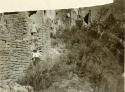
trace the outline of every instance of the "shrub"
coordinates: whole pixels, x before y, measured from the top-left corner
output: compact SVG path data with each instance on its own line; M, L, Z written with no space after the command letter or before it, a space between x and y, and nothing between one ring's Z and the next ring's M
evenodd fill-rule
M84 27L82 30L79 30L79 27L75 26L69 30L63 30L62 34L60 36L62 40L66 45L66 49L70 50L69 51L67 58L68 58L67 64L71 65L74 64L76 65L74 73L75 72L80 78L84 78L87 77L92 84L96 86L95 87L96 92L117 92L118 87L117 86L120 79L121 81L121 77L119 76L120 74L121 76L123 67L120 66L119 63L120 62L119 57L122 61L124 60L121 55L125 55L124 54L122 51L124 50L123 47L115 38L118 38L124 36L119 36L120 33L116 35L115 33L117 33L116 29L119 30L120 30L120 26L115 26L116 21L114 24L109 24L111 25L106 24L107 25L107 29L106 29L102 27L101 30L105 31L101 38L100 36L101 36L98 32L98 26L99 24L97 22L93 22L91 26L87 32ZM109 23L108 20L106 20L107 22L102 23L101 25L104 25L105 23ZM119 56L117 52L118 50L120 55ZM116 44L118 45L120 46L116 47ZM122 92L122 89L119 91ZM114 50L116 54L114 54ZM110 28L113 27L115 28Z
M25 85L29 85L33 87L35 91L36 90L39 90L47 88L51 85L52 81L51 76L48 70L46 69L41 69L41 67L38 63L36 66L30 66L27 71L25 77L21 80L19 82L20 84Z

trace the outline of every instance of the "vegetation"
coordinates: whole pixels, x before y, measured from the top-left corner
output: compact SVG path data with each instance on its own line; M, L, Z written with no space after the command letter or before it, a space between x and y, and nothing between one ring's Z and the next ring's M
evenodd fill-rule
M66 58L65 58L57 63L49 70L46 69L42 70L39 64L35 67L30 67L28 70L26 77L21 82L25 84L28 84L34 87L35 90L38 90L50 88L53 84L54 83L59 81L64 78L68 80L69 72L71 72L74 74L78 75L79 78L84 81L86 80L90 82L95 92L123 92L123 80L122 76L124 65L123 67L124 61L124 46L122 41L124 40L124 31L121 23L122 22L115 19L112 14L104 21L100 21L101 17L98 21L93 21L89 29L87 29L83 26L80 30L78 26L74 26L70 29L72 30L66 29L60 32L59 34L57 30L56 39L56 40L60 40L67 46L64 48L68 50ZM99 13L102 14L104 13Z

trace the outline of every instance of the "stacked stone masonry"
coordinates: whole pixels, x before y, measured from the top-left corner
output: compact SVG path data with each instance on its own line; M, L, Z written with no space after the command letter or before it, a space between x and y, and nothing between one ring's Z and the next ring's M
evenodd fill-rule
M31 62L32 56L32 51L30 46L32 45L31 42L31 38L32 38L30 34L31 30L31 26L32 26L31 20L28 16L27 13L23 12L24 13L11 14L7 15L3 15L0 22L0 80L12 79L14 80L18 79L24 75L26 70ZM39 33L37 33L33 36L37 38L37 46L42 48L42 52L47 50L43 48L46 48L48 44L46 44L51 42L47 42L46 38L47 39L49 39L49 32L46 31L48 30L47 26L43 25L41 25L41 27L39 29Z
M25 67L29 64L30 60L30 52L28 42L24 41L23 39L26 35L29 30L28 27L28 19L24 14L20 13L19 14L5 15L3 15L3 19L1 19L1 23L0 36L0 78L1 80L10 79L16 79L23 74L23 71L28 67Z

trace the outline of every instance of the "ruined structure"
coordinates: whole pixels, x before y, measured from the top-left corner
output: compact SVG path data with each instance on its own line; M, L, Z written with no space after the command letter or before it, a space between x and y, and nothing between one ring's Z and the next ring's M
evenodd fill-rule
M36 14L34 14L29 17L27 12L13 13L12 14L8 13L2 14L0 24L0 80L12 79L14 80L18 79L24 75L26 70L32 61L32 50L34 49L38 49L41 53L43 55L47 55L47 51L50 46L50 34L49 25L45 25L47 24L45 23L47 18L44 18L44 14L42 13L45 11L40 11ZM35 23L37 32L35 34L31 35ZM42 59L44 58L41 55Z
M97 18L98 12L103 7L97 6L99 7L82 8L80 9L61 10L51 11L53 10L41 11L36 11L29 16L28 12L18 12L20 13L15 12L11 13L7 13L1 14L0 19L0 80L2 80L11 79L16 80L24 76L25 74L25 72L32 61L32 52L35 48L36 49L40 52L41 56L40 57L41 61L46 61L44 62L53 61L51 60L56 61L55 57L60 55L57 50L57 48L59 48L59 50L62 45L62 44L56 48L52 48L51 43L53 39L53 38L50 37L50 35L52 31L51 27L55 26L60 27L62 27L60 29L70 28L75 25L75 22L77 18L78 13L79 14L83 17L87 14L89 9L91 9L92 13L92 16L91 16L93 20ZM114 10L113 13L115 15L122 15L121 9L122 8L118 9L118 7L114 8L115 4L114 5L107 5L106 8L108 8L112 10ZM111 14L107 14L106 18L104 18L102 19L107 19L107 17ZM117 13L116 10L120 10ZM64 51L61 48L60 53L61 51ZM117 0L116 0L116 4L117 2Z
M27 35L27 34L29 31L29 22L28 18L25 13L15 13L11 14L3 14L3 16L1 18L1 23L0 28L1 26L0 33L0 79L2 80L12 78L10 79L15 79L19 77L17 76L23 75L23 70L24 70L28 67L25 67L29 64L30 60L30 56L29 43L30 42L23 40Z

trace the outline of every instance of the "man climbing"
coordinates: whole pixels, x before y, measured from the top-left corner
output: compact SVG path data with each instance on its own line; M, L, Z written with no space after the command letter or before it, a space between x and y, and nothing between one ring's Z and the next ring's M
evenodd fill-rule
M34 49L32 55L33 59L32 57L33 63L33 65L37 66L35 65L38 64L40 61L40 57L41 55L39 51L35 50Z

